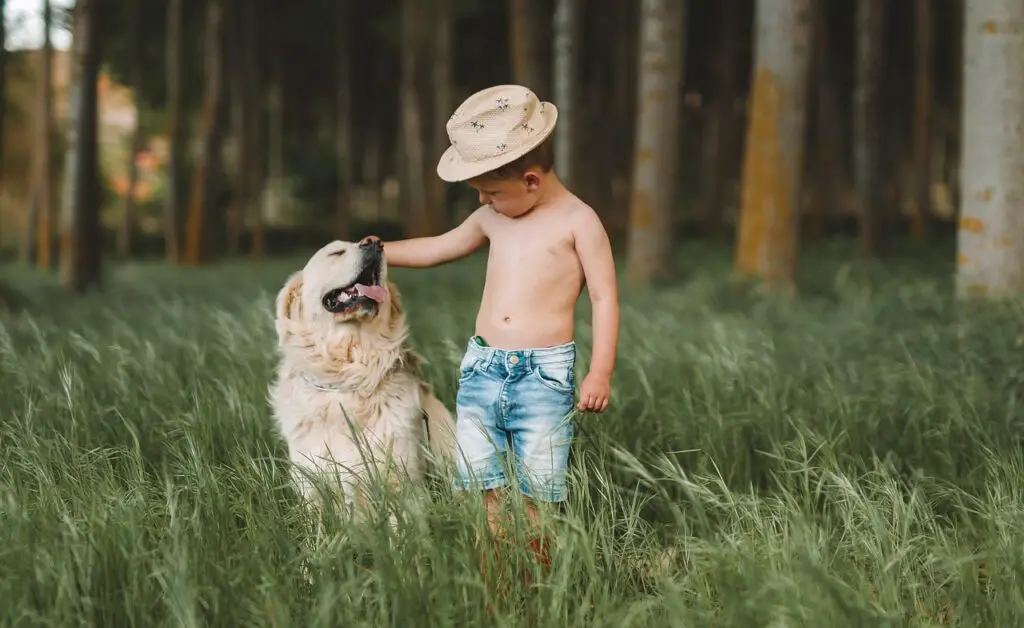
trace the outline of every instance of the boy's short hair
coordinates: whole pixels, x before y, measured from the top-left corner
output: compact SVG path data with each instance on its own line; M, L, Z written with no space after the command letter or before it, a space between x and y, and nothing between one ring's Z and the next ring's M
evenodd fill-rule
M549 135L542 142L525 154L510 162L473 178L476 181L490 181L516 179L520 178L531 168L539 168L546 173L552 170L554 166L553 135Z

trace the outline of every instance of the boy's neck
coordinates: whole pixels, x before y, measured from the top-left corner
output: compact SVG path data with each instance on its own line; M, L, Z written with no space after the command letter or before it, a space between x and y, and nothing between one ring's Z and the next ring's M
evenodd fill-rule
M552 170L542 175L542 181L535 206L535 208L542 206L548 205L565 196L568 192L567 188L561 182L554 170Z

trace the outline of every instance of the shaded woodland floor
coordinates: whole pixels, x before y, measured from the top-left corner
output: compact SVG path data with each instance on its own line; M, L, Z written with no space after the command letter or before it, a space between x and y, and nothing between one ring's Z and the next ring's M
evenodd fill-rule
M200 270L134 265L111 267L105 293L71 298L38 276L8 269L2 278L19 297L19 307L0 315L0 560L0 623L7 625L487 625L489 602L499 625L816 626L1009 626L1024 618L1024 457L1021 446L1024 423L1024 304L956 313L951 303L950 254L912 251L883 265L857 263L846 245L826 244L802 252L801 296L787 300L735 290L728 280L729 252L696 244L676 251L681 279L643 292L623 286L621 347L611 409L603 416L580 416L572 498L560 520L552 572L502 598L482 579L472 531L480 510L442 486L434 486L424 520L404 521L393 536L385 526L352 526L332 517L323 522L329 545L314 554L302 540L311 532L287 483L284 447L274 433L265 397L273 363L272 305L275 291L303 259L231 263ZM446 403L452 403L458 358L471 329L484 270L479 257L434 270L393 272L410 311L414 345L429 361L424 370ZM579 314L581 372L590 359L589 308L583 302ZM503 568L511 579L518 555L513 548Z

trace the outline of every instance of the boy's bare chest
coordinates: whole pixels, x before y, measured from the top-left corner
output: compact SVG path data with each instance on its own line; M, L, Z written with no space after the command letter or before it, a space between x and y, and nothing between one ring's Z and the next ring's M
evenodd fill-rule
M575 251L571 234L558 232L548 229L517 228L515 232L492 236L489 243L491 262L512 263L533 266L576 264Z

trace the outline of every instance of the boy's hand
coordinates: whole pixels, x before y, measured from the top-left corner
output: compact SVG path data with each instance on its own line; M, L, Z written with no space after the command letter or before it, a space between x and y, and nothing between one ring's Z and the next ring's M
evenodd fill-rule
M610 400L610 377L602 374L591 371L584 379L580 387L578 409L581 411L588 411L600 413L606 409Z

